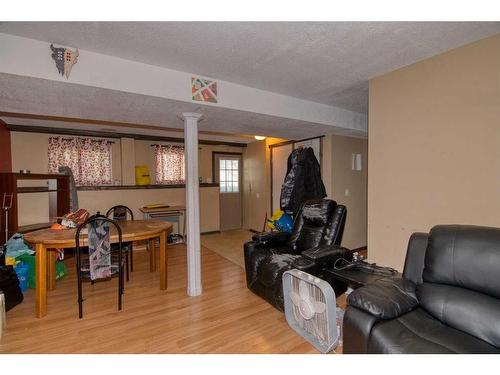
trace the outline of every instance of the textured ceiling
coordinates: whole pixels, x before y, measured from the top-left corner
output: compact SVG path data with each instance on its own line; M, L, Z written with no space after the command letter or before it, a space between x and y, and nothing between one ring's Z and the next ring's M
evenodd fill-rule
M226 140L241 142L248 142L248 137L235 138L234 135L262 135L292 139L299 139L326 134L336 134L366 137L366 132L254 113L210 106L202 106L198 104L81 85L22 76L0 73L0 112L24 113L83 119L120 122L153 126L142 130L134 127L112 127L119 132L171 136L171 134L160 134L169 129L183 129L183 123L178 117L180 113L195 111L204 114L199 126L200 131L209 132L220 132L228 135ZM59 127L61 122L51 123L47 121L21 120L5 117L2 120L10 124ZM76 122L67 122L64 126L87 129ZM95 130L109 129L109 125L95 126ZM215 139L204 134L203 139Z
M56 43L187 72L194 73L283 94L366 113L368 100L368 79L413 63L445 51L500 32L500 23L458 22L399 22L391 23L383 22L275 23L162 22L144 23L116 22L66 23L19 22L12 23L0 23L0 32Z

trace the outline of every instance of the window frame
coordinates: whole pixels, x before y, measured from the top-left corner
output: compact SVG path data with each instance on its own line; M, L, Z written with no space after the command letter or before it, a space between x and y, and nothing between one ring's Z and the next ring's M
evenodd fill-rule
M222 194L243 194L243 152L238 152L212 151L212 182L219 184L219 192ZM239 164L238 171L238 191L232 192L223 192L220 187L220 169L218 174L215 168L219 168L219 166L216 162L218 158L225 159L225 156L229 158L234 157L230 160L238 160ZM219 173L219 179L216 178Z
M240 160L235 158L224 158L222 157L218 159L219 161L219 174L218 172L219 180L220 193L240 193ZM232 165L228 168L228 162ZM223 181L222 177L223 173L225 175ZM228 180L228 174L232 176ZM222 163L224 163L224 167L222 167ZM234 176L236 172L236 180ZM234 167L236 163L236 168ZM234 189L236 185L236 190Z
M185 150L184 145L170 143L166 144L153 144L150 146L154 148L154 155L155 181L157 184L166 185L174 185L185 184L186 179L185 162ZM165 174L164 169L160 174L160 168L158 160L158 152L163 149L167 149L176 150L174 149L182 150L182 163L177 167L181 169L181 176L184 178L178 179L174 179L168 180L163 178L159 180L159 176ZM163 170L164 168L167 166L163 166Z

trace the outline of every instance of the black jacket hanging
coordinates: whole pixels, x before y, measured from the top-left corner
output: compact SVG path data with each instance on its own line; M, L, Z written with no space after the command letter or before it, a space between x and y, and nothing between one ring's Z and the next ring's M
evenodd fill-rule
M294 216L304 201L311 199L317 199L326 197L326 191L321 178L320 167L319 163L315 156L312 147L294 149L288 158L287 165L287 173L282 187L280 199L280 206L283 211Z

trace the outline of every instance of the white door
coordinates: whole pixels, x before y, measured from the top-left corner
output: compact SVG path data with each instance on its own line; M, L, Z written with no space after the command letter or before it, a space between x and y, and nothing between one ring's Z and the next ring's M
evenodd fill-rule
M220 231L238 229L242 228L242 156L233 154L224 154L218 153L215 157L215 182L218 182L220 186Z

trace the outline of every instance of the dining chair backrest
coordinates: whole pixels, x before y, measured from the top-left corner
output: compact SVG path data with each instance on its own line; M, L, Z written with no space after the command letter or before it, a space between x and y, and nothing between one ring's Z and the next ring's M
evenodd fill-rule
M117 205L111 208L107 211L106 215L109 219L110 215L112 215L112 219L116 221L124 221L128 220L127 216L130 216L130 220L134 220L134 216L133 212L129 207L122 205Z
M122 251L122 232L120 226L114 221L98 213L90 217L76 229L76 239L77 267L80 273L81 267L81 243L80 238L83 230L87 227L87 239L89 255L89 267L91 280L110 277L111 275L111 253L110 230L110 225L114 226L118 235L118 244L119 258L121 263Z
M77 228L75 236L78 290L78 298L79 318L83 319L83 302L82 279L89 276L93 284L95 279L105 278L109 278L114 274L118 274L118 310L122 310L122 299L124 284L123 275L122 232L120 225L116 222L97 212L97 214L90 217ZM85 245L81 243L81 236L84 229L88 230L87 238L88 252L88 270L86 265L82 267L82 254L81 247ZM118 236L118 244L111 249L111 235L110 226L114 227ZM114 256L116 251L118 251L118 263Z

